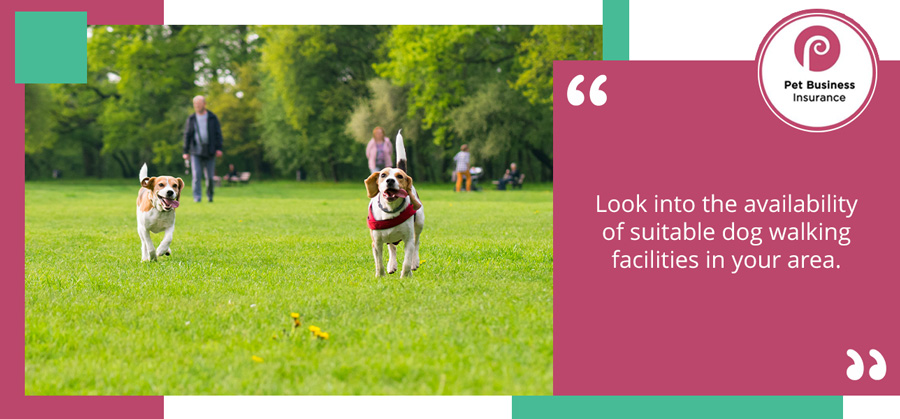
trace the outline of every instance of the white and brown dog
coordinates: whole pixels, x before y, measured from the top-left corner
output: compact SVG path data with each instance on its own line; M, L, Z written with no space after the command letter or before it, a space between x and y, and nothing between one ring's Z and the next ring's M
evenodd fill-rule
M376 276L385 276L385 269L383 258L383 245L388 243L389 253L387 273L395 273L398 267L396 246L400 241L404 242L405 254L400 277L409 277L419 266L419 255L420 235L424 227L424 209L413 184L413 180L406 172L407 160L402 136L399 131L396 139L397 161L397 168L387 168L372 174L364 181L370 201L368 209L368 224L371 234Z
M143 164L139 176L141 184L136 203L137 227L141 242L142 261L148 261L157 260L157 256L171 255L170 245L173 239L175 224L175 210L179 205L180 195L184 186L182 179L169 176L147 177L147 165ZM165 235L158 248L155 249L150 233L158 233L165 230Z

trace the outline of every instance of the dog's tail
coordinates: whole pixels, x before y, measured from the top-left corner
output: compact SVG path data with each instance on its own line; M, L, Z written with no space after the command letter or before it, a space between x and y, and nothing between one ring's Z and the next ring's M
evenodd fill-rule
M142 181L148 177L148 169L146 163L144 163L140 170L139 175L139 181Z
M401 134L402 129L399 129L396 138L396 150L397 168L407 173L407 160L405 148L403 141L403 138Z

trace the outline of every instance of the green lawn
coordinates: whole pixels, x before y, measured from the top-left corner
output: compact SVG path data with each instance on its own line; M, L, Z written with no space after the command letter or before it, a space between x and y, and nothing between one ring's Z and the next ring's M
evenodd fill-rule
M25 186L25 394L550 394L552 390L552 187L529 184L523 191L454 194L449 185L419 185L427 220L422 237L421 266L412 278L399 279L399 273L376 279L365 220L367 200L362 182L344 184L272 182L217 189L216 202L197 204L183 195L172 248L174 255L142 264L135 217L136 182L93 181L27 182ZM328 340L314 340L306 327L314 325L331 334ZM290 312L301 313L302 327L293 330Z

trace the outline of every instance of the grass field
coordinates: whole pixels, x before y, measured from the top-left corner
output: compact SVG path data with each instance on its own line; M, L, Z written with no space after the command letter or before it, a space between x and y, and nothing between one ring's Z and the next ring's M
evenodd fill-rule
M25 394L550 394L552 390L552 187L529 184L524 191L454 194L449 185L418 185L426 210L420 269L409 279L394 274L376 279L365 219L367 200L362 182L342 184L275 182L217 189L216 202L196 204L183 195L172 247L174 254L151 263L140 263L140 243L136 232L135 199L138 181L98 181L28 182L25 186ZM331 334L328 340L315 340L306 327L314 325ZM301 313L302 327L292 328L291 312Z

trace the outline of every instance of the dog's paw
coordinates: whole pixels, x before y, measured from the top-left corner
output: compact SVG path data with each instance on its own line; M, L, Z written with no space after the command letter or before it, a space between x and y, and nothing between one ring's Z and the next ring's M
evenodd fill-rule
M392 263L389 263L387 268L387 272L388 274L392 274L396 272L398 268L396 262Z
M172 250L170 249L166 249L165 253L158 250L156 251L157 255L162 256L171 256L172 252Z

